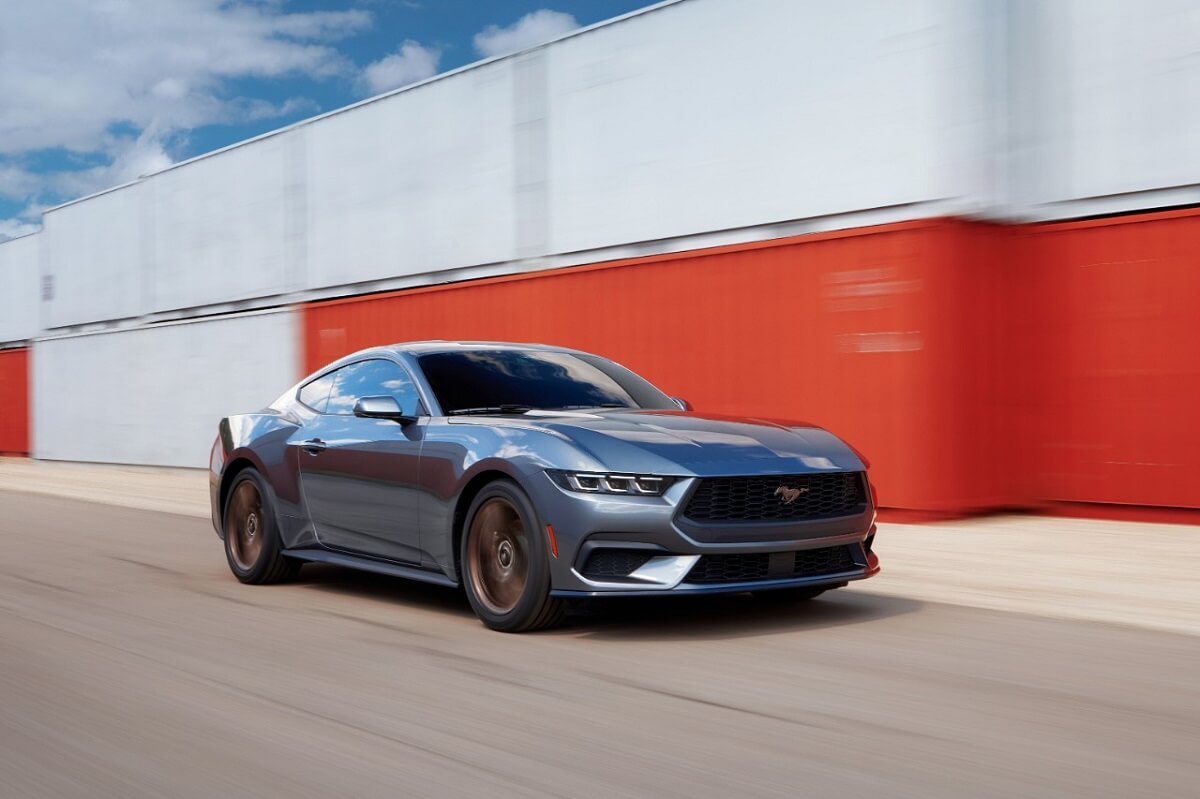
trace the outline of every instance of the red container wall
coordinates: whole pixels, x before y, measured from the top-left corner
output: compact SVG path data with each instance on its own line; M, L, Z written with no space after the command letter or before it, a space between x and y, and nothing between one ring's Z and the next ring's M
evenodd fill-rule
M29 350L25 348L0 350L0 454L28 454L30 450L29 443Z
M1037 459L1041 467L1039 494L1049 500L1200 508L1200 288L1200 211L1190 210L1090 221L1036 226L1031 233L1043 268L1038 290L1046 305L1043 431Z
M560 344L604 354L641 373L668 392L688 398L699 411L813 421L841 435L869 456L883 505L920 511L953 512L1015 504L1024 500L1017 462L1024 454L1007 423L1025 396L1007 375L1023 345L1005 331L1021 327L1013 312L1016 286L1004 273L1006 239L998 227L947 220L929 220L499 278L312 304L305 308L306 363L310 370L356 349L391 342L426 339L490 339Z

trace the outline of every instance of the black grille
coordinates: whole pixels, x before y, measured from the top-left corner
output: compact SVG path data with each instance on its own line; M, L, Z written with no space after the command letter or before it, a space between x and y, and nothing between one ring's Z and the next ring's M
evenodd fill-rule
M769 553L710 555L702 556L685 578L685 582L694 583L711 583L753 581L767 578L769 566Z
M684 582L705 584L743 582L770 579L787 579L793 577L811 577L852 571L858 568L847 545L800 551L793 553L767 553L712 555L702 556L687 576ZM785 557L793 555L795 559L788 563ZM771 565L773 557L777 566L772 570ZM785 558L781 565L780 558Z
M826 548L800 551L795 553L796 557L793 572L793 577L805 577L849 571L859 568L851 556L850 548L846 546L839 546Z
M866 500L862 474L857 472L842 472L798 475L705 478L701 480L682 514L689 519L702 522L764 522L814 519L856 514L862 510Z
M596 550L589 555L583 570L583 575L589 579L598 580L609 580L625 578L652 558L653 553L642 551L601 548Z

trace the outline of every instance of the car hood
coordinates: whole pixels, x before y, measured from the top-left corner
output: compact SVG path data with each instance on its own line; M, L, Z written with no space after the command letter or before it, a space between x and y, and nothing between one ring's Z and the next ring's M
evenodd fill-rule
M854 451L830 432L805 423L707 415L680 411L605 411L593 413L558 413L540 412L494 420L498 424L544 429L567 439L606 470L611 472L706 476L768 474L791 474L837 470L862 470L866 468Z

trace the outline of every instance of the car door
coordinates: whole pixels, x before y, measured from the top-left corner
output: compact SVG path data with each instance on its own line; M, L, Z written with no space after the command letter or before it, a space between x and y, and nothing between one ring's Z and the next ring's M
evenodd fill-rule
M406 369L396 362L377 358L352 363L333 372L331 390L325 403L294 437L304 500L317 539L327 547L403 562L420 562L418 503L420 450L426 418L404 425L392 420L360 418L352 414L355 402L364 396L394 396L404 413L423 418L424 411L416 388Z

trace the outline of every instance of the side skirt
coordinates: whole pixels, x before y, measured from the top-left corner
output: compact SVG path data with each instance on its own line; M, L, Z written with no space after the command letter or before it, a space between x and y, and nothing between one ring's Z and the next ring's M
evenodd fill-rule
M313 548L283 550L282 555L304 561L326 563L376 573L435 584L447 587L457 587L458 583L441 573L372 558Z

